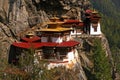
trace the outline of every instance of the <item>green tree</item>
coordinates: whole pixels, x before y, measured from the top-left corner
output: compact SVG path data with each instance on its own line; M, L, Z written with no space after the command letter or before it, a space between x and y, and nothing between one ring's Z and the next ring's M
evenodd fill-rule
M93 53L95 54L93 54L94 68L94 72L96 80L112 80L111 72L110 67L111 67L109 61L107 56L106 58L105 50L103 50L103 47L102 47L100 39L96 39L94 42Z
M100 11L102 15L100 16L102 17L101 20L102 18L101 23L102 31L106 36L109 42L110 47L112 52L112 55L114 60L114 64L116 64L115 66L117 69L117 73L119 73L120 75L120 68L119 70L120 66L119 64L120 60L120 56L119 58L120 52L120 42L119 44L120 40L120 36L119 38L120 30L120 23L119 25L120 21L120 17L119 19L120 15L120 13L119 6L120 8L119 4L119 0L105 0L107 1L103 0L94 0L96 1L90 0L93 5L93 7L99 11L99 13Z

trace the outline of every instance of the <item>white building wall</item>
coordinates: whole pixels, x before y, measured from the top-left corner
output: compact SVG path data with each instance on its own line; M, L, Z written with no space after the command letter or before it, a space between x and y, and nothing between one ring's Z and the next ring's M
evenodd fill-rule
M99 21L97 28L97 31L94 31L94 26L93 28L92 24L91 22L90 29L90 35L100 35L101 34L101 30L100 23Z
M56 67L63 66L64 66L68 69L72 69L76 66L77 62L78 64L80 60L79 59L78 53L77 49L75 49L67 53L66 57L68 57L62 60L64 61L59 60L61 61L59 64L59 61L56 61L52 63L52 61L49 65L48 63L48 68L49 70ZM67 62L66 63L66 61L67 61ZM55 64L55 62L56 62L56 63Z
M46 37L41 37L41 42L48 42L48 38Z
M64 41L63 40L62 37L51 37L51 41L56 43L60 43ZM48 37L41 37L41 42L48 42Z
M75 35L76 34L76 30L72 31L71 30L71 35Z
M70 35L66 35L67 39L66 41L68 41L72 38L71 37Z
M70 52L68 52L67 55L68 61L72 61L75 57L74 52L72 51Z
M83 34L81 32L77 32L76 30L72 31L71 30L71 35L78 35Z
M64 41L63 40L61 37L52 37L52 42L60 43Z

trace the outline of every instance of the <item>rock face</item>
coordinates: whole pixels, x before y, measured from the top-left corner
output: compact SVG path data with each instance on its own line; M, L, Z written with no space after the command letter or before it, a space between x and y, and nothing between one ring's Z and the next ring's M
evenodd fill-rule
M75 18L81 20L82 13L84 13L84 10L90 7L90 4L88 0L0 0L0 27L1 33L0 35L5 35L0 37L4 37L9 39L9 37L14 40L15 39L17 38L17 34L23 31L28 28L33 26L37 24L40 24L44 22L49 20L50 17L55 16L59 16L66 15L70 17L71 18Z
M90 4L89 1L85 0L0 0L0 13L1 21L5 23L9 23L14 24L19 26L19 22L20 24L22 23L24 27L29 25L32 26L39 23L44 22L42 21L47 21L49 17L50 17L54 15L59 16L63 15L67 15L71 17L72 18L82 19L81 18L81 12L85 11L83 10L89 8Z
M81 16L82 18L84 14L84 10L90 7L90 5L89 0L0 0L0 43L2 46L0 47L2 55L8 55L7 52L8 54L10 44L16 40L17 40L17 34L27 29L28 28L32 27L37 24L40 24L46 21L49 21L49 18L53 16L57 16L60 17L66 15L70 17L70 18L74 18L80 20L81 20ZM81 75L83 79L80 80L87 80L86 76L81 74L79 75ZM81 73L84 72L82 69ZM4 57L7 59L7 56Z

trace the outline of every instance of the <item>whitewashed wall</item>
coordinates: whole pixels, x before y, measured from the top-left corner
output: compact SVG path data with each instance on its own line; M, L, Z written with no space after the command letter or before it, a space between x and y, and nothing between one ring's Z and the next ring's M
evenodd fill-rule
M52 42L60 43L64 41L63 40L61 37L52 37Z
M71 31L71 35L78 35L83 34L81 32L77 32L75 29L73 33L73 31Z
M92 25L92 24L91 22L90 29L90 35L100 35L101 34L101 30L100 23L99 21L97 28L97 31L94 31L94 29Z
M41 42L48 42L48 38L46 37L41 37Z

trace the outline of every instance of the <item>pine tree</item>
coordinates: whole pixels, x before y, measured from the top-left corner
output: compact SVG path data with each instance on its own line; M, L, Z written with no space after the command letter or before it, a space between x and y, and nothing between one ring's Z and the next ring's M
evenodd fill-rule
M105 50L103 50L103 48L101 44L100 39L96 39L94 43L93 53L94 53L93 57L94 63L94 72L96 80L112 80L111 75L110 64L108 58L106 57Z

